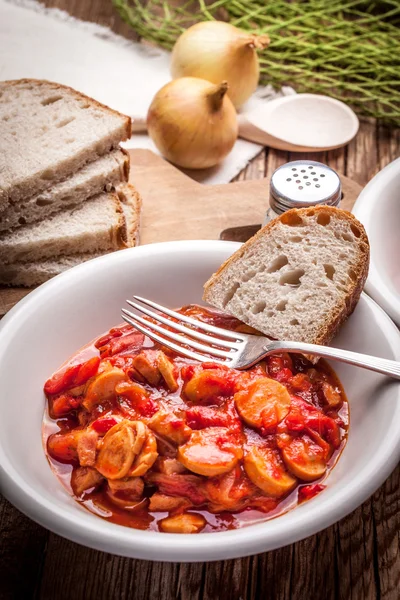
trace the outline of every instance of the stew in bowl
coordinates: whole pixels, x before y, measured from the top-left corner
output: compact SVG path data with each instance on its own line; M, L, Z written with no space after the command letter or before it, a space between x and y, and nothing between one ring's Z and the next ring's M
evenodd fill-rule
M129 527L172 533L197 533L234 529L275 517L310 499L324 489L324 479L337 461L346 442L349 420L348 404L341 385L332 369L323 360L313 365L303 356L282 354L269 357L247 371L237 371L212 362L200 363L189 360L150 340L131 326L124 324L116 327L83 348L46 381L44 389L48 401L43 424L43 440L50 465L70 494L90 511L109 521ZM232 317L194 304L179 309L181 313L233 331L256 333Z

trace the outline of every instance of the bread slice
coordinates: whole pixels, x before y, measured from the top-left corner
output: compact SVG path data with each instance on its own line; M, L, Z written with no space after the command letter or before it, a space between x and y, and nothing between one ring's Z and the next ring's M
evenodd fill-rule
M129 156L123 149L117 149L94 161L85 166L72 176L48 189L26 200L7 205L5 209L0 214L0 233L24 225L40 221L66 208L70 208L80 204L85 200L104 191L110 191L122 182L126 182L129 175Z
M98 195L77 207L69 210L58 213L39 223L32 224L0 236L0 264L10 264L18 262L27 262L69 254L110 250L123 247L126 243L126 226L120 203L116 194L112 192Z
M67 256L62 256L57 259L42 260L33 262L19 263L4 265L0 266L0 284L11 286L16 286L31 287L39 285L51 278L81 263L96 257L100 256L105 253L100 251L91 253L75 254ZM128 185L121 185L118 189L118 197L125 217L127 230L127 239L126 246L131 247L139 244L141 200L139 195L133 186Z
M318 207L290 210L268 224L231 256L205 284L203 298L212 305L227 312L271 338L320 344L327 344L340 326L354 309L362 291L368 273L369 261L369 243L363 226L348 212L335 208L322 206Z
M75 208L57 213L44 221L26 226L0 236L0 264L6 265L21 262L31 262L66 255L79 253L112 251L126 247L130 244L128 238L126 218L121 200L128 194L137 196L137 192L129 184L118 187L118 193L111 192L98 195ZM129 208L125 208L127 219L131 218Z
M131 122L129 118L68 87L52 82L29 79L21 80L0 82L0 119L1 125L0 148L0 211L10 202L16 202L30 197L51 187L74 173L86 164L95 160L117 147L120 141L127 139L131 133Z

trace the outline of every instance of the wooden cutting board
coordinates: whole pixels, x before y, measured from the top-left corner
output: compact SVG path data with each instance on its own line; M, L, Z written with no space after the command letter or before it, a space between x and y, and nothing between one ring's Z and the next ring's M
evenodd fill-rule
M159 156L148 150L130 149L131 163L130 182L136 186L143 199L143 206L141 226L141 244L174 240L219 239L224 230L223 239L242 240L257 229L253 226L261 223L268 207L269 178L217 185L203 185L191 179ZM0 288L0 317L4 314L31 290L23 288ZM341 206L347 210L351 209L362 188L359 184L341 174L344 197Z

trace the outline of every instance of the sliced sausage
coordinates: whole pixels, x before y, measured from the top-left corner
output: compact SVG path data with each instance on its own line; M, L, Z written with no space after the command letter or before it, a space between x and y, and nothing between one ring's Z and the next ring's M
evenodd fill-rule
M140 452L135 459L129 471L128 475L131 477L139 477L143 475L152 467L156 460L158 456L157 447L157 442L155 436L149 431L147 431L147 436L142 448Z
M206 526L206 520L202 515L193 513L185 513L171 517L168 517L160 521L159 524L160 529L164 532L171 533L198 533Z
M140 452L146 437L146 426L142 423L138 421L133 422L128 420L124 420L119 423L110 429L104 437L96 462L96 468L108 479L121 479L127 475L135 457Z
M133 462L135 456L133 451L134 435L132 428L122 423L113 427L105 436L97 458L96 467L100 473L108 479L119 479L126 476Z
M130 407L141 417L147 418L153 416L155 412L157 412L158 408L157 404L150 398L150 394L144 387L144 386L138 383L130 381L129 383L123 382L118 384L115 389L117 395L122 396Z
M154 431L158 435L176 444L181 444L188 440L192 431L186 424L184 420L171 413L160 411L158 411L148 423L148 427Z
M287 468L298 478L305 481L312 481L321 477L325 472L327 467L325 459L326 451L308 437L305 436L296 438L282 450L282 455Z
M236 467L232 471L217 477L207 479L205 486L206 493L213 506L213 512L218 507L218 512L225 510L236 511L242 508L246 499L252 497L258 490L246 476L243 472L240 467Z
M226 397L233 394L235 379L234 373L223 369L205 369L195 373L191 379L184 384L183 391L184 396L190 401L194 403L216 403L217 399L222 396Z
M162 351L159 351L157 355L156 363L159 370L168 388L172 392L177 391L179 386L175 372L174 366L171 362Z
M178 458L183 465L192 472L202 475L209 476L213 476L228 472L236 465L238 461L243 455L241 447L229 441L229 433L227 429L223 428L209 428L200 430L193 432L188 442L178 449Z
M146 440L148 433L148 429L145 424L140 421L133 421L125 420L124 422L133 430L134 434L134 438L133 451L135 455L139 454Z
M261 448L253 445L244 458L244 464L245 470L250 480L265 493L273 497L279 497L283 496L292 490L295 486L297 482L285 469L279 457L278 452L270 448L266 447Z
M47 441L47 450L50 456L60 462L72 462L78 460L77 446L80 432L78 431L72 431L64 433L58 433L50 435Z
M100 373L92 380L87 389L83 403L82 403L85 408L90 411L95 405L111 399L115 394L115 387L120 383L127 380L127 377L122 369L115 367L111 367Z
M291 400L289 393L284 385L275 380L265 377L256 380L245 390L236 393L234 397L237 410L244 421L249 425L260 429L263 425L263 414L274 414L277 424L289 413Z

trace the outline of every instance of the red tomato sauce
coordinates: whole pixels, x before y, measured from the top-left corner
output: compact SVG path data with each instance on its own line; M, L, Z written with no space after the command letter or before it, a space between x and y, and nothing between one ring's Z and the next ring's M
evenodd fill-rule
M346 442L349 422L348 404L341 385L332 369L322 360L316 366L300 355L279 354L269 357L246 371L238 371L210 361L201 364L187 359L150 340L129 325L119 325L78 352L44 384L47 402L43 425L43 440L47 457L52 469L71 495L90 511L109 521L137 529L184 533L210 532L238 528L275 517L320 493ZM232 331L256 333L235 318L192 304L178 312Z

